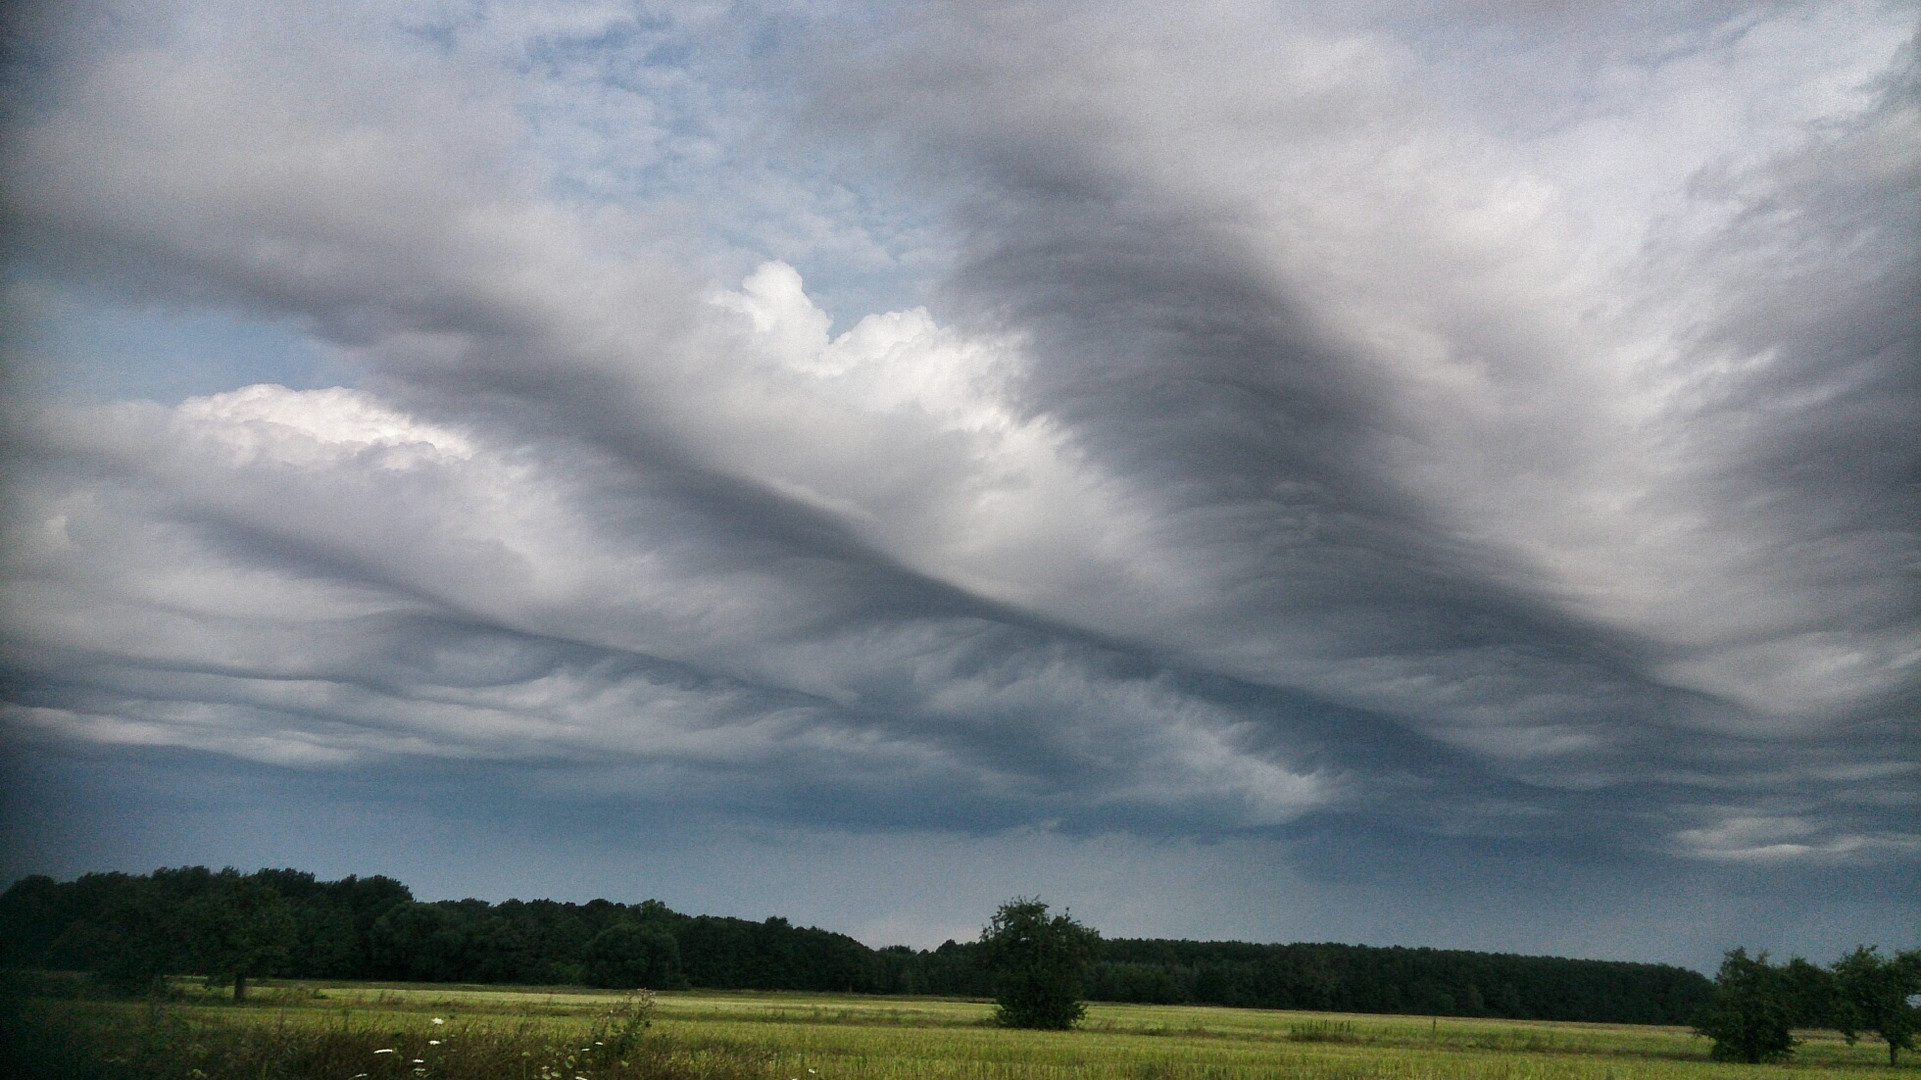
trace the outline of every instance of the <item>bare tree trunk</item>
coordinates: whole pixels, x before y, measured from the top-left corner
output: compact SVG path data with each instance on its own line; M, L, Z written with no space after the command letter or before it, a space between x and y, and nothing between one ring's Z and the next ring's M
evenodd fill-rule
M244 1002L247 984L245 973L236 973L234 977L234 986L233 1001L237 1004Z

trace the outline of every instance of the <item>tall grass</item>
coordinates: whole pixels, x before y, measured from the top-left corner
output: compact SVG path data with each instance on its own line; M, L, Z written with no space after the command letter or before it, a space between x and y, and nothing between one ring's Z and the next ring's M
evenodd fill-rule
M708 1049L695 1052L648 1032L653 1008L652 993L642 992L607 1003L583 1025L556 1025L535 1020L469 1021L409 1017L405 1023L380 1023L383 1014L318 1018L254 1009L200 1010L163 999L131 1006L85 1001L32 1000L11 1002L5 1017L4 1074L24 1080L319 1080L760 1080L766 1062Z
M575 990L347 984L268 984L248 1006L185 997L152 1005L33 997L14 1011L1 1076L120 1080L911 1080L1637 1080L1688 1080L1764 1076L1796 1079L1921 1076L1921 1068L1889 1069L1872 1047L1853 1047L1813 1032L1795 1064L1759 1069L1708 1062L1705 1042L1680 1029L1611 1025L1292 1013L1185 1006L1094 1005L1078 1032L1013 1031L993 1025L991 1003L961 1000L860 998L838 995L696 993L629 997Z

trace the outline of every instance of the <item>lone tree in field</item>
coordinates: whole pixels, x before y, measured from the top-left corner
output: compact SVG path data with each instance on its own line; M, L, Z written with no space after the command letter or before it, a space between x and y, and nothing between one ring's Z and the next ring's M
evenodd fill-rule
M1064 913L1049 918L1047 906L1038 899L1017 898L1002 905L980 935L984 962L995 978L998 1022L1007 1027L1065 1030L1074 1026L1084 1015L1085 1007L1081 1000L1083 974L1098 952L1100 941L1098 933Z
M1915 1049L1915 1035L1921 1032L1921 1010L1909 1001L1921 992L1921 949L1904 952L1890 958L1881 956L1873 946L1859 947L1833 965L1836 1025L1851 1045L1861 1033L1873 1033L1887 1042L1890 1067L1897 1064L1898 1049Z
M286 961L297 936L293 907L269 886L229 868L214 876L210 888L182 905L179 922L184 944L194 965L209 976L210 984L232 983L235 1003L245 1002L248 978L267 974Z
M1797 1042L1791 1034L1792 994L1782 970L1768 964L1765 951L1750 959L1743 947L1727 952L1716 978L1714 996L1697 1020L1696 1032L1715 1040L1710 1052L1713 1060L1749 1063L1780 1061L1789 1056Z

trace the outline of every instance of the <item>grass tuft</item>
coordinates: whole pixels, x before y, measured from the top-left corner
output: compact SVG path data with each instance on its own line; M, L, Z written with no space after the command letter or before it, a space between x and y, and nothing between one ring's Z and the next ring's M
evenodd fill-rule
M1360 1041L1351 1021L1337 1021L1318 1019L1289 1024L1286 1037L1289 1042L1298 1042L1355 1043Z

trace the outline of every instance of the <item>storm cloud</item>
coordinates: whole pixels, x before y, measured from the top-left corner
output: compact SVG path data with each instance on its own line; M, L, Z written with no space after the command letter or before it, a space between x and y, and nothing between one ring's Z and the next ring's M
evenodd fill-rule
M3 187L9 260L4 729L16 772L9 861L20 872L67 865L30 822L80 814L56 788L176 759L211 776L243 775L335 814L355 799L475 822L523 818L585 853L628 815L685 821L689 846L769 836L857 879L880 860L1047 875L1137 933L1337 936L1700 960L1752 919L1796 927L1777 947L1822 948L1913 922L1921 773L1915 469L1921 441L1921 88L1913 11L1880 4L1673 7L1656 16L1524 7L1028 4L734 6L247 4L25 6L12 14ZM1591 912L1592 933L1540 925L1506 935L1471 911L1568 906L1557 875L1590 883L1589 899L1665 890L1735 912L1658 939ZM1102 861L1212 875L1223 895L1200 926L1093 869ZM860 910L862 933L924 938L961 922L926 887ZM183 825L116 859L323 859L292 835L209 856ZM1405 914L1453 884L1457 916L1357 924L1339 914L1346 888L1399 892ZM503 840L502 870L471 888L553 893L551 865ZM711 899L733 870L658 848L674 887ZM1242 911L1284 879L1319 897L1266 921ZM248 354L246 384L186 354ZM1821 899L1809 884L1846 869L1864 889Z

